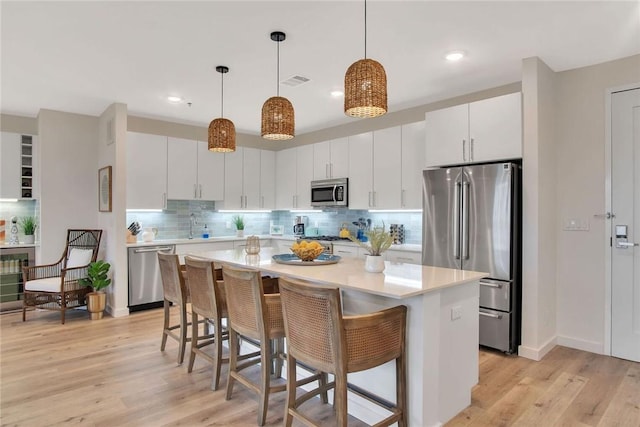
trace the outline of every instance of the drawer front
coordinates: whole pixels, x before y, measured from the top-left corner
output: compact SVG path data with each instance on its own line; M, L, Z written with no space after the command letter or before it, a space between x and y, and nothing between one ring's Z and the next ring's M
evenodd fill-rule
M481 308L479 315L479 344L485 346L507 352L510 350L510 320L511 314L493 310L489 310Z
M388 261L400 263L421 264L422 260L421 253L417 252L412 252L393 250L388 250L386 253L386 258Z
M504 311L511 311L511 289L512 283L508 282L493 280L483 279L480 281L479 298L479 303L480 307Z

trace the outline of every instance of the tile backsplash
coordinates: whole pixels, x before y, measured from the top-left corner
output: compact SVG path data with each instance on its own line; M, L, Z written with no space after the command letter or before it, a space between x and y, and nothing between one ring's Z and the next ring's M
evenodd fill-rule
M188 238L192 213L195 221L193 228L193 236L197 238L202 236L204 224L208 228L210 237L235 236L235 228L231 222L234 215L242 215L245 220L245 235L258 234L269 234L271 224L282 225L285 235L292 235L295 217L300 215L308 217L307 235L338 235L341 225L346 223L351 233L355 235L357 227L352 223L360 218L371 219L373 227L384 225L388 229L391 224L403 224L405 231L405 243L414 244L421 244L422 214L419 212L401 212L385 213L360 210L337 209L324 211L304 212L277 211L262 213L250 212L228 213L215 211L215 202L169 200L167 209L161 212L145 212L127 211L127 225L136 220L144 227L154 227L158 229L157 239L173 239Z
M19 200L16 202L0 202L0 219L4 219L6 222L5 226L6 236L6 241L8 242L10 237L11 217L15 216L19 219L26 216L32 216L36 217L36 224L39 226L39 220L36 214L38 210L37 200ZM19 226L18 228L20 241L22 241L24 234ZM36 240L39 241L39 227L36 226Z

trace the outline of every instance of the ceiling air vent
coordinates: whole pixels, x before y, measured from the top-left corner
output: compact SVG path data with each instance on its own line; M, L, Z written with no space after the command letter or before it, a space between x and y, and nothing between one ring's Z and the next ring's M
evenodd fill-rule
M280 82L282 85L286 85L291 87L295 87L308 82L310 81L310 79L302 76L296 75L293 76Z

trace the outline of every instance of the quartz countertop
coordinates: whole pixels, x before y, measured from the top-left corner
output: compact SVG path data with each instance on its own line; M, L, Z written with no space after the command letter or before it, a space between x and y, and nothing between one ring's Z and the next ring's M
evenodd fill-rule
M244 237L231 236L211 237L206 239L202 238L196 238L190 239L186 238L176 239L157 239L150 242L138 241L135 243L128 243L126 247L136 247L151 246L175 244L199 244L234 241L245 241L249 235L245 235ZM289 236L275 235L256 235L262 240L274 239L285 240L290 240L292 241L296 239L293 235Z
M381 273L369 273L364 270L364 259L344 257L336 264L320 265L296 265L280 264L273 261L272 256L278 254L278 250L273 248L263 248L257 256L247 256L242 248L229 250L191 252L190 255L243 267L255 268L267 273L301 279L324 285L336 286L343 289L350 289L396 299L408 298L462 284L478 281L484 277L488 277L486 273L403 263L385 262L385 270Z
M14 244L10 244L7 242L3 243L5 244L0 244L0 249L22 248L38 247L39 246L39 242L33 243L28 243L30 244L24 243Z

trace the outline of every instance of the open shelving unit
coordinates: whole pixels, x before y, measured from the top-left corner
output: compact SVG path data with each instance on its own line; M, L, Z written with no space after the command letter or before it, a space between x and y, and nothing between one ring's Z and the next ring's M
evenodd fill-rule
M21 198L25 199L29 199L34 197L33 185L34 181L33 176L34 169L33 154L33 137L29 135L22 135L21 140Z

